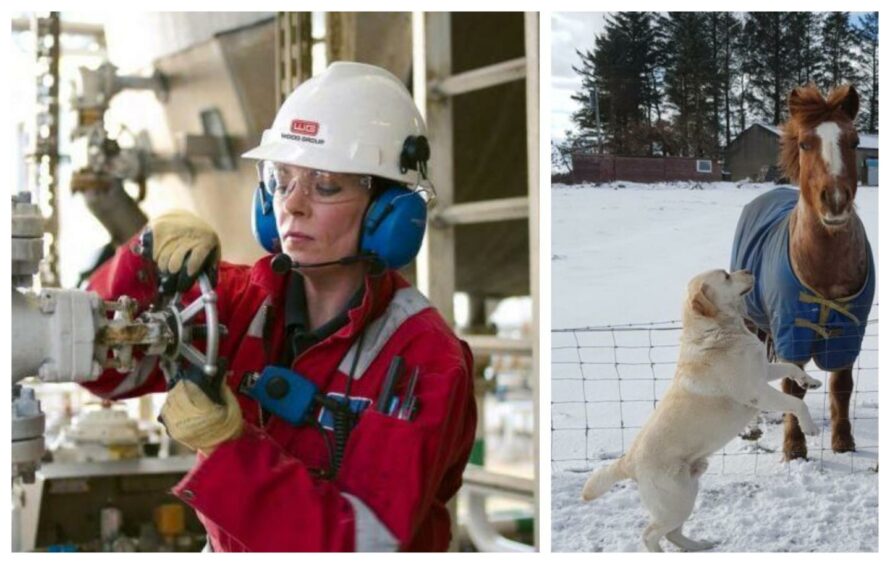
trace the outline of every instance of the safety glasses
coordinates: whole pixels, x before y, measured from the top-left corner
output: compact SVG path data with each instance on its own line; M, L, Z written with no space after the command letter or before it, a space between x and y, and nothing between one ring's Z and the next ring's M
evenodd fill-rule
M282 200L289 197L295 189L299 188L304 196L314 202L321 203L342 203L358 199L371 192L372 182L372 176L342 173L335 173L269 161L263 161L259 166L260 175L266 190L271 195Z

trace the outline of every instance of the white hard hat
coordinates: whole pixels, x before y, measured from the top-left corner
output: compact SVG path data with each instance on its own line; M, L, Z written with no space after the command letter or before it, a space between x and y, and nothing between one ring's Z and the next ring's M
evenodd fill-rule
M373 175L414 186L420 182L420 169L425 169L425 163L404 163L403 154L406 143L423 136L422 144L426 144L426 129L422 118L407 89L393 74L377 66L351 62L334 62L323 72L298 86L282 104L271 127L264 132L259 146L243 154L244 158L267 160L333 172Z

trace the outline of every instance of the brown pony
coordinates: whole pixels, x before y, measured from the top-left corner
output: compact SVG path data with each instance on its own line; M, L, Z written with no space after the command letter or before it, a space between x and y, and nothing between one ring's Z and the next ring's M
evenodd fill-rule
M856 212L854 204L857 188L857 169L856 150L859 140L853 121L859 109L859 98L854 86L835 87L826 100L815 86L810 85L793 89L789 99L790 118L782 127L780 165L791 182L799 185L800 195L790 218L789 250L792 268L800 281L826 298L833 300L853 295L862 288L868 275L869 262L865 229ZM836 453L856 450L849 415L849 405L853 388L852 368L831 371L830 381L831 445ZM786 459L807 457L806 443L795 416L785 414L784 454ZM787 377L782 383L783 391L802 399L806 391Z

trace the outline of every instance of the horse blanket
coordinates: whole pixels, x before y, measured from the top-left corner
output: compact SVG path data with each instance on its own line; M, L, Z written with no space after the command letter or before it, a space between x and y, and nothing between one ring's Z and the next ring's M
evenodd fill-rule
M732 270L747 269L755 275L755 287L745 298L746 315L758 328L772 335L778 359L803 365L812 358L821 369L831 371L852 367L859 354L875 290L875 268L871 249L867 242L868 272L864 286L855 294L845 298L830 300L820 295L799 280L793 271L789 251L790 215L798 199L799 191L789 187L780 187L761 195L744 207L734 238L731 262Z

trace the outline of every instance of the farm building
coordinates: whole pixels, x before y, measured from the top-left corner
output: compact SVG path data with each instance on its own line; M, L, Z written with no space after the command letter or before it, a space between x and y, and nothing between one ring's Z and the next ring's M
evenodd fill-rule
M721 166L719 162L708 159L700 159L689 157L624 157L609 155L600 155L576 153L572 155L573 167L573 178L575 182L608 182L619 180L638 182L655 182L693 180L706 181L721 180Z
M726 153L726 169L733 181L748 178L754 180L776 180L778 175L775 168L779 153L780 127L757 122L742 132L730 143ZM878 185L878 135L860 133L860 145L857 151L857 164L859 171L858 177L862 185Z

